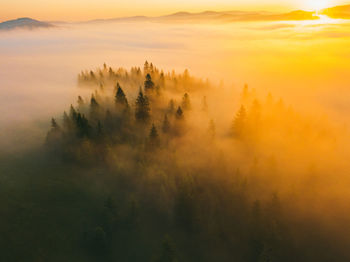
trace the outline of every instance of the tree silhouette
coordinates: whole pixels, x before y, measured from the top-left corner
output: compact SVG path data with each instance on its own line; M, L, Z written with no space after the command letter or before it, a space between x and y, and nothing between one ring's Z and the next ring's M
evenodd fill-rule
M144 83L144 88L146 92L151 91L153 91L155 86L154 82L153 82L150 74L149 73L146 75L146 79Z
M237 137L241 137L243 135L244 127L245 129L246 119L247 115L245 107L242 105L237 114L233 122L232 130L232 134Z
M176 119L179 119L180 120L184 118L182 108L179 106L176 112Z
M90 102L90 106L91 110L95 111L96 110L98 109L99 105L94 95L92 95L91 98Z
M185 93L182 99L182 104L181 102L182 109L186 110L190 110L191 108L191 104L190 99L188 93Z
M144 96L143 92L140 90L139 94L136 101L136 105L135 116L137 120L144 123L149 121L150 117L150 107L149 102L147 96Z
M77 118L77 113L74 107L72 106L74 105L71 105L70 110L69 116L71 120L75 121Z
M144 64L144 74L148 74L149 72L149 64L147 60L146 60Z
M77 99L78 106L81 110L85 105L85 103L82 97L80 96L78 96L78 101Z
M90 130L91 128L88 121L85 117L85 116L78 113L77 116L76 121L77 133L78 137L88 137L90 134Z
M51 131L52 131L56 132L61 130L59 126L54 118L52 118L51 121Z
M128 106L128 102L124 92L118 82L117 84L117 90L115 98L115 102L119 105Z
M149 136L149 142L151 147L154 147L159 146L160 140L159 142L159 137L158 132L155 125L153 123L152 125Z

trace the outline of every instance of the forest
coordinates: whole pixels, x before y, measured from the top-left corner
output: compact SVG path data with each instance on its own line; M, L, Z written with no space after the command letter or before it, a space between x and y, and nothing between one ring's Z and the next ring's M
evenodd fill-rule
M49 129L40 146L19 154L1 155L0 172L6 174L0 178L1 209L0 218L0 261L146 261L153 262L241 261L247 262L350 261L350 253L347 248L350 243L348 224L350 217L348 199L344 196L349 185L347 157L348 131L345 126L326 117L302 111L270 93L259 92L247 84L241 87L237 94L223 84L193 76L188 70L180 73L163 71L147 60L142 67L116 68L104 64L100 68L82 71L77 78L77 85L83 94L60 115L52 116Z

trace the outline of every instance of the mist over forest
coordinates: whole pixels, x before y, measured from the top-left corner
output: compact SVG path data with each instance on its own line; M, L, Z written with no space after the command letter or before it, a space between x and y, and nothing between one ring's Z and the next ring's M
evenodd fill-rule
M0 31L0 56L5 63L0 63L0 203L0 261L234 261L349 261L350 223L349 103L348 21L339 19L339 9L332 12L334 17L299 21L260 21L229 23L155 23L151 21L98 21L87 23L55 23L47 29Z

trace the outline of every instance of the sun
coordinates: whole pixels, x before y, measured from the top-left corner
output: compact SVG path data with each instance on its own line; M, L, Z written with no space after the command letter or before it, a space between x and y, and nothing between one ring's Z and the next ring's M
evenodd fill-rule
M305 2L303 1L305 4L305 8L311 11L319 11L326 8L331 6L331 0L306 0Z

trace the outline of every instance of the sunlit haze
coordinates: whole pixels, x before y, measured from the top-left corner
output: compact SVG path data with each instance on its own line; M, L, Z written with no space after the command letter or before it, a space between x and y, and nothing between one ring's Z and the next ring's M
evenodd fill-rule
M51 262L288 262L350 262L350 251L350 1L332 0L236 0L123 1L107 0L1 0L0 11L0 261Z
M147 1L139 0L122 1L102 0L54 0L50 1L38 0L26 1L28 0L3 0L1 4L0 16L0 20L4 20L13 19L19 17L32 17L43 20L67 20L71 21L84 20L99 18L107 18L124 16L145 15L160 15L180 11L189 11L198 12L208 10L212 10L216 11L223 10L253 10L280 11L304 9L309 10L318 10L329 6L343 4L347 2L343 0L243 0L232 1L226 0L207 0L203 1L199 0L192 0L186 1L182 0L174 1L169 1L151 0Z

